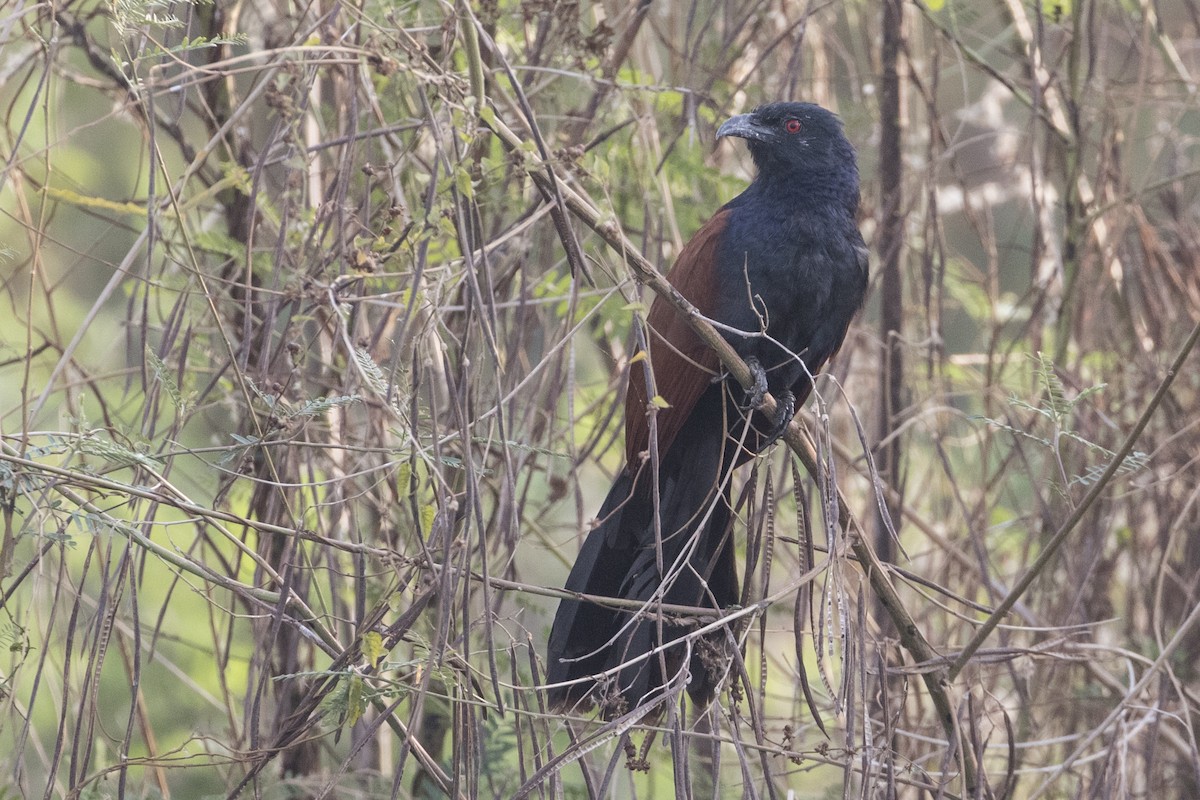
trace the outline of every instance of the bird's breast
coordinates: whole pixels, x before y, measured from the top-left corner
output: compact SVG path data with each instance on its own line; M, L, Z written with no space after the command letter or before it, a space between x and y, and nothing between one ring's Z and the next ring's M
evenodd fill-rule
M776 361L780 345L792 354L803 354L818 331L844 316L847 324L860 302L862 290L861 268L855 246L862 243L854 221L841 206L832 203L809 208L775 204L749 203L736 209L728 224L718 272L722 321L751 334L767 334L756 342L747 337L731 342L744 354L754 354L764 363Z

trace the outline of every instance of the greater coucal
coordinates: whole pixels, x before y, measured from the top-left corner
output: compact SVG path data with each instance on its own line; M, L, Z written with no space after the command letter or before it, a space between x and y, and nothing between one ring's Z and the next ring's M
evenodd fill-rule
M556 708L596 702L609 717L649 700L677 677L688 652L688 691L699 701L709 700L729 663L719 642L693 641L690 651L681 640L695 625L659 611L658 603L719 609L738 602L729 489L730 472L776 440L812 388L812 378L838 349L863 299L867 283L867 250L856 223L860 188L854 152L836 116L814 104L785 102L766 105L722 123L716 135L744 138L758 171L755 180L704 224L682 251L666 278L713 323L756 374L752 392L722 377L719 361L669 303L657 298L647 318L647 362L632 364L626 403L626 464L606 498L566 582L566 591L642 602L640 610L575 599L561 600L547 647L550 701ZM757 409L766 389L778 400L778 413L773 420ZM650 456L650 413L655 413L657 465ZM647 371L653 379L653 392L647 392ZM668 403L650 402L654 393Z

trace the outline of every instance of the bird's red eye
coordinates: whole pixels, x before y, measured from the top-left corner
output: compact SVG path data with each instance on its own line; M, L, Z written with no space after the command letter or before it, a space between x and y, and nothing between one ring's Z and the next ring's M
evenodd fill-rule
M797 134L801 129L802 125L799 119L791 118L786 121L784 126L786 131L790 134Z

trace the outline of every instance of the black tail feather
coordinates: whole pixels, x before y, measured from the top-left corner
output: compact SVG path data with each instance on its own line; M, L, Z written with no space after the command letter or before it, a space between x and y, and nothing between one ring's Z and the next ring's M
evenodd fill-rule
M637 472L628 469L617 478L600 511L598 525L587 537L566 583L567 591L637 601L645 609L617 608L586 600L562 600L555 618L548 647L548 683L579 682L549 690L550 703L559 708L598 703L609 717L647 700L678 674L686 649L680 644L631 664L627 663L675 641L696 628L695 622L681 622L656 610L657 603L719 609L738 601L727 474L735 461L726 437L720 386L716 386L697 405L698 425L677 440L658 468L658 532L654 523L653 471L647 462ZM698 700L709 700L720 679L710 660L692 656L688 690ZM609 685L598 688L593 676L615 670Z

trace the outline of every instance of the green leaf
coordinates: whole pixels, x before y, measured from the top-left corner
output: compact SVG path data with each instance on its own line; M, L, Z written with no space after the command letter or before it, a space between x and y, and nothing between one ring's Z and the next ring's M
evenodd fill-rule
M407 497L411 489L410 484L412 476L412 468L410 464L406 462L399 465L396 477L396 484L398 492L400 496Z
M368 663L372 668L376 668L381 657L386 653L383 644L383 637L377 631L371 631L363 636L362 647L362 652Z
M340 407L354 404L360 401L361 397L357 395L322 397L307 401L298 408L286 415L290 418L303 417L313 417L321 414L335 407Z
M465 198L470 200L474 195L474 187L470 173L465 167L460 166L455 173L456 190Z
M364 681L360 675L354 674L349 678L347 697L346 724L352 726L362 717L365 711L364 691Z

